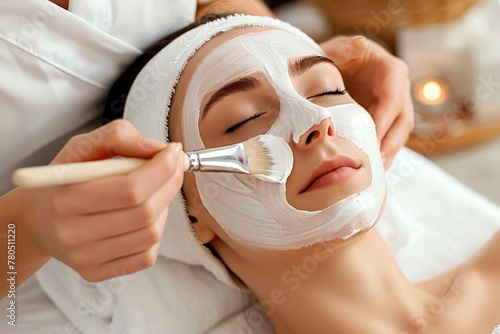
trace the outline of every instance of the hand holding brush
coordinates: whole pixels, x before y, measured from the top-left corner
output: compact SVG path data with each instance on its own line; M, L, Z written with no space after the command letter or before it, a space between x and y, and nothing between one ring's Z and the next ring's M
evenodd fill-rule
M261 135L240 143L221 147L185 152L184 159L184 171L189 172L224 172L249 174L269 182L285 182L291 171L293 158L290 147L282 138L269 135ZM94 161L21 168L13 172L13 181L16 185L24 187L41 187L75 183L88 181L107 176L125 174L141 166L148 159L132 158L127 158L123 158Z

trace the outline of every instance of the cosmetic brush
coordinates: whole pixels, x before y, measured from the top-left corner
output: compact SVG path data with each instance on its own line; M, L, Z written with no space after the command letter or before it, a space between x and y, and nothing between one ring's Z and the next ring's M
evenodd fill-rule
M248 174L269 182L284 183L289 175L293 164L293 157L291 149L284 139L270 135L260 135L241 143L219 147L186 152L184 156L185 161L183 169L187 172L223 172ZM105 160L20 168L14 171L12 178L15 185L25 187L39 187L69 184L93 180L102 177L129 173L143 164L147 159L120 157Z

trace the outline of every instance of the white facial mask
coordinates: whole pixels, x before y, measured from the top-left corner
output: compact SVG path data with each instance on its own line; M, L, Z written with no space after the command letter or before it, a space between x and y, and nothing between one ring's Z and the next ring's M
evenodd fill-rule
M296 249L317 243L339 238L346 239L359 232L371 228L379 216L385 196L385 176L377 142L374 123L368 112L355 103L325 108L312 103L296 92L289 76L287 63L289 59L313 55L323 55L318 45L306 42L290 33L279 30L268 30L263 32L242 35L215 48L198 66L187 89L183 112L183 131L186 150L204 147L198 128L202 100L208 92L216 90L226 83L253 73L264 73L274 88L280 100L280 114L268 133L288 139L291 133L295 142L309 129L327 118L331 118L337 135L351 141L367 154L371 166L372 182L367 188L359 193L351 195L323 210L309 211L295 209L286 200L286 184L273 184L243 175L196 173L196 180L201 199L206 208L233 240L249 247L276 250Z

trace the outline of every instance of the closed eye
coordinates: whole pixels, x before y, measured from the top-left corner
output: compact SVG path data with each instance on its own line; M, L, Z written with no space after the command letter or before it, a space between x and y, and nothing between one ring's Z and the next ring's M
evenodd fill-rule
M224 129L223 134L230 134L235 132L236 130L250 121L259 117L263 115L265 113L257 113L239 122L238 123L231 126L225 130ZM325 91L319 94L314 95L307 98L308 99L320 97L324 96L335 95L337 96L344 95L348 92L347 91L346 89L341 90L340 88L336 88L338 89Z
M308 97L308 99L314 98L331 95L345 95L347 92L347 90L345 89L342 90L338 88L337 89L332 91L332 90L321 92L323 93L318 94Z
M260 113L253 115L234 125L233 125L222 132L225 134L230 134L234 132L239 128L248 122L259 117L263 115L265 113Z

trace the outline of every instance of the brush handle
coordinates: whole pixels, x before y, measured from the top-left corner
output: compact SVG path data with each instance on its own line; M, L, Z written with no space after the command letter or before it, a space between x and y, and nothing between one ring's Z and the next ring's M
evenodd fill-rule
M94 161L21 168L14 171L12 178L15 185L19 186L32 188L76 183L88 181L104 177L129 173L143 164L147 160L136 158L127 158L122 157L110 159ZM226 172L250 174L244 143L230 145L216 148L203 149L184 153L184 171L192 172L197 171Z
M290 174L293 155L288 145L282 138L266 135L262 135L244 142L215 148L208 148L184 153L184 172L220 172L249 174L268 182L282 182ZM118 157L113 159L62 164L21 168L14 171L12 178L15 185L29 188L62 185L89 181L108 176L126 174L140 167L147 159ZM287 163L277 168L270 157L276 155ZM258 137L270 137L264 141L267 145L262 145ZM253 163L258 166L252 170L251 157L259 161ZM262 165L271 167L263 167L259 165L260 160L268 160ZM251 153L247 158L247 151ZM269 146L270 142L274 145Z
M120 158L113 159L94 161L31 167L21 168L14 171L12 178L14 185L33 188L36 187L53 186L88 181L104 177L129 173L143 164L147 159L133 158Z

